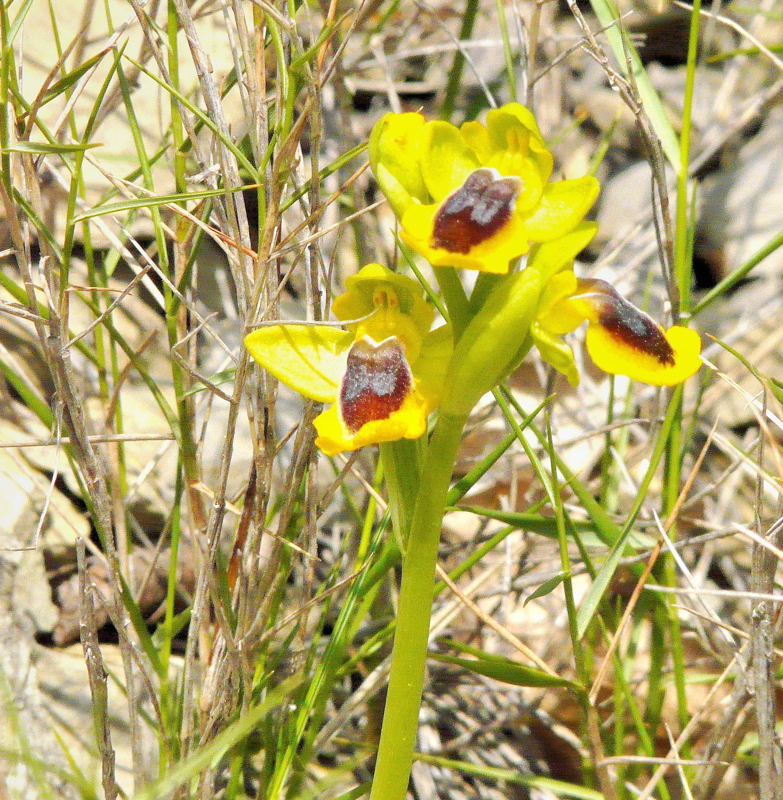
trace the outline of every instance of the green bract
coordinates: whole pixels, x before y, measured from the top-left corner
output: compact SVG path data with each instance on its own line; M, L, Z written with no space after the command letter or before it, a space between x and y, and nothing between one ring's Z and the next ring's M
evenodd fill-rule
M444 396L441 401L442 413L456 416L467 415L482 395L491 390L517 365L526 351L528 332L537 309L541 288L538 272L526 270L509 275L495 286L480 310L472 319L456 346L446 373Z

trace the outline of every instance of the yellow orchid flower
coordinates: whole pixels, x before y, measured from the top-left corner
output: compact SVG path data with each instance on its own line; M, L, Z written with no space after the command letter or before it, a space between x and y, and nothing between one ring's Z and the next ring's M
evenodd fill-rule
M347 331L326 325L279 324L260 328L245 337L245 346L253 358L281 381L310 399L333 404L313 421L317 432L316 444L324 453L331 455L370 444L423 436L426 430L428 414L437 406L452 348L451 331L446 325L430 332L435 312L426 302L417 283L378 264L370 264L346 280L347 291L335 299L332 312L345 324Z
M533 338L543 358L566 376L572 385L578 384L579 379L570 348L559 338L587 321L586 345L591 358L599 368L611 374L619 374L653 385L668 386L680 383L696 373L701 364L700 355L701 341L696 331L678 325L665 329L623 297L606 281L595 279L580 279L569 269L552 276L544 290L536 319L531 328Z
M553 161L530 110L514 102L487 113L486 125L471 120L458 128L444 121L425 121L420 114L386 114L376 125L369 141L370 162L380 186L400 219L402 239L435 266L450 266L500 274L508 273L511 262L529 251L531 243L552 241L576 228L596 199L600 185L593 176L550 182Z

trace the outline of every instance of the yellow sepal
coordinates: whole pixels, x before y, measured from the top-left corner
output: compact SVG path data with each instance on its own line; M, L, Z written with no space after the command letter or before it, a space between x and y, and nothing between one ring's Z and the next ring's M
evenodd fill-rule
M566 377L571 386L576 387L580 380L578 371L575 362L573 352L568 344L557 336L553 335L535 321L531 327L532 338L542 358L551 366Z
M306 397L321 402L331 402L336 398L345 366L348 351L354 339L353 334L333 327L319 325L313 326L280 324L261 328L247 335L244 341L246 349L254 359L281 381Z
M382 190L389 200L396 214L401 215L412 200L425 201L429 200L421 173L420 163L423 141L423 130L425 123L423 116L417 113L406 113L398 114L390 113L383 116L375 125L371 134L368 148L371 167Z
M587 221L582 221L570 232L552 241L537 244L532 247L527 259L526 268L538 271L544 284L553 276L561 271L573 266L573 260L587 245L596 234L598 227L595 222Z
M411 369L418 388L424 398L432 408L436 407L442 394L448 365L453 351L453 334L450 325L444 325L427 334L423 341L419 357L412 365Z

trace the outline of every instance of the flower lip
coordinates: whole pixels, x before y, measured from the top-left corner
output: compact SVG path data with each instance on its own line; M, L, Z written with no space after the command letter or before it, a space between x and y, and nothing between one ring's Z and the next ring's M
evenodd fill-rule
M433 227L432 246L454 253L468 254L472 248L493 236L508 222L513 212L515 201L522 188L522 181L517 177L501 177L499 172L492 168L481 168L471 172L461 187L447 197L435 215Z
M386 419L401 408L406 398L412 392L413 378L405 356L404 348L398 337L392 336L379 343L367 335L354 342L349 351L339 396L340 415L347 430L355 435L366 423Z
M652 356L663 366L672 366L676 363L674 350L661 329L648 315L626 300L607 282L597 279L580 279L578 283L578 293L573 299L584 300L594 305L597 313L597 321L610 335L636 350Z

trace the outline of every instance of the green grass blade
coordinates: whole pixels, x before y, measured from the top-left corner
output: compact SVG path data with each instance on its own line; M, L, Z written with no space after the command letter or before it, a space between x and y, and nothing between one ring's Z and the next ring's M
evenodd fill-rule
M691 315L695 315L710 305L748 275L760 263L771 254L783 246L783 230L755 253L744 263L735 269L715 286L707 292L693 308Z
M679 411L678 399L682 393L682 386L678 386L672 395L666 417L660 429L647 471L640 485L636 499L628 514L626 523L621 532L620 536L613 545L608 557L600 568L577 613L577 624L579 636L583 636L588 628L629 542L633 524L646 498L651 482L668 445L669 433L678 417Z
M134 795L132 800L157 800L171 792L179 786L196 778L201 771L217 763L231 748L244 739L257 727L260 721L276 707L280 705L304 681L305 676L299 675L285 681L268 693L263 701L246 711L205 746L195 751L159 778Z
M66 154L82 152L94 148L102 147L102 143L75 143L71 144L51 143L41 143L37 142L23 141L11 145L6 148L3 148L2 152L13 152L48 155L53 154Z
M141 208L157 208L168 205L183 204L190 201L214 197L256 188L258 184L240 186L206 190L201 190L184 193L176 193L131 199L96 207L75 217L74 224L96 217L125 212Z
M575 691L582 691L579 685L566 679L551 675L541 670L508 660L499 661L489 658L466 659L437 653L429 653L430 659L460 667L468 671L511 685L540 688L554 687L571 689Z
M630 62L632 72L630 76L637 88L644 108L659 139L666 157L675 170L679 170L680 162L680 149L677 135L670 122L661 100L653 86L631 39L621 31L617 12L609 0L590 0L590 4L600 23L605 29L605 34L622 73L626 74L626 51Z
M604 795L592 789L563 781L541 776L525 775L516 770L504 769L430 755L417 753L416 758L421 762L451 769L468 774L530 788L537 788L545 792L550 792L558 797L569 798L576 800L605 800Z
M54 99L74 86L80 78L101 61L106 54L111 51L111 47L97 53L68 73L50 87L45 93L41 102L42 106Z

